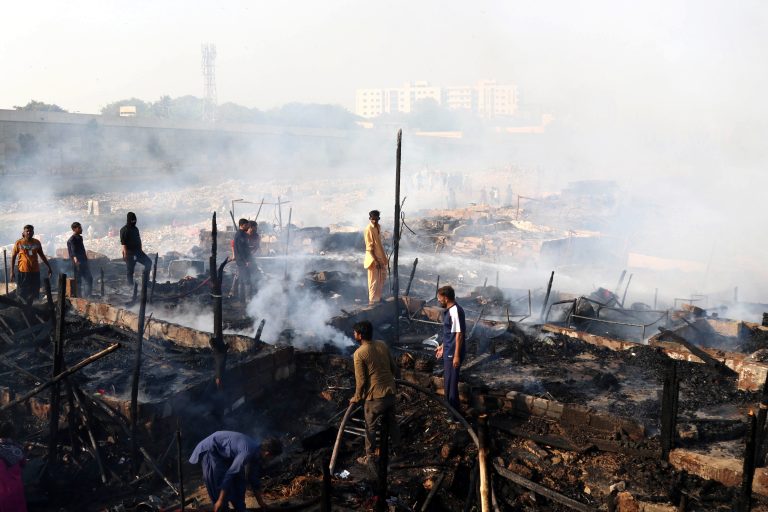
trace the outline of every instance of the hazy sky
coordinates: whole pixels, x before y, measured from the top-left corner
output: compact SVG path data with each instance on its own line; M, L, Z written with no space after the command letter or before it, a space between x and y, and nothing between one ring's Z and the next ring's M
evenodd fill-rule
M273 2L240 0L216 2L169 0L157 1L73 0L5 2L0 40L0 109L25 103L31 99L57 103L68 110L95 113L107 102L133 96L152 101L163 95L202 95L200 43L211 42L218 46L217 77L219 103L231 101L264 110L290 101L334 103L352 108L355 88L394 86L420 78L440 85L470 83L487 78L519 84L521 100L577 110L583 105L598 121L605 116L637 116L648 112L698 114L703 108L731 110L750 100L766 102L756 95L766 90L767 6L763 1L500 1L392 0L388 2L317 0Z

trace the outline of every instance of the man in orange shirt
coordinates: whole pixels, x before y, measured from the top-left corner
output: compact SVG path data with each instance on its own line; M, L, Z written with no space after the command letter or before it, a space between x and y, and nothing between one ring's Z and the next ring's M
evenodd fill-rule
M52 269L43 251L41 243L33 237L35 228L31 225L25 225L23 230L22 238L15 242L12 254L11 267L11 281L17 281L18 296L29 305L38 297L40 288L40 267L38 258L42 259L48 269L48 278L52 276ZM16 261L18 257L18 276L16 272Z
M369 211L369 223L366 227L364 233L364 238L366 250L364 265L368 272L368 279L369 305L375 304L381 301L382 293L387 274L388 261L382 243L379 223L380 213L378 210Z

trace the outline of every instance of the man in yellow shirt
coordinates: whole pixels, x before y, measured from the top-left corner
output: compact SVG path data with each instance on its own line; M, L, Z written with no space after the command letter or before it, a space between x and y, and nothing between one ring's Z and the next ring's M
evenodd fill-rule
M368 281L369 305L375 304L381 301L383 287L387 276L387 259L382 243L379 223L380 213L378 210L374 210L369 213L369 223L366 227L364 233L364 239L366 247L366 252L364 262L364 267L368 272Z
M358 459L360 463L365 464L371 462L375 452L376 442L376 433L375 424L378 418L389 412L388 419L389 431L392 442L392 447L396 447L400 441L400 435L395 415L395 377L399 377L400 372L386 344L382 341L372 341L373 327L369 321L360 321L353 326L353 332L354 338L360 345L353 355L355 378L355 394L349 401L354 404L364 399L365 435L365 445L366 455Z
M40 267L38 258L42 259L48 269L48 278L52 276L52 269L43 251L41 243L33 237L35 228L31 225L24 225L22 236L14 245L11 262L11 281L17 281L18 296L29 305L39 296L40 284ZM16 270L16 261L18 257L18 274Z

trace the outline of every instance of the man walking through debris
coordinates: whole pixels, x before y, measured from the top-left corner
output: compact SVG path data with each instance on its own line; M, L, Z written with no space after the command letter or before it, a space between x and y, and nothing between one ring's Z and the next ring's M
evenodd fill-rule
M73 234L67 241L67 246L69 257L73 264L74 272L77 284L80 288L78 291L81 297L89 297L91 293L93 278L89 267L89 263L83 241L82 234L83 230L80 222L73 222L71 226Z
M350 403L356 403L364 399L365 433L365 456L356 459L362 464L370 463L375 455L376 439L376 430L375 425L378 419L387 413L390 436L392 441L392 446L396 447L400 441L400 435L395 415L395 377L399 377L399 370L386 344L382 341L372 341L373 328L371 323L367 321L362 321L355 324L353 328L354 340L361 344L353 356L356 387L354 396L350 399Z
M442 357L444 362L444 390L445 398L457 411L460 405L458 387L460 367L466 355L465 340L466 327L465 320L465 314L463 308L456 302L454 289L450 286L444 286L438 289L437 300L446 310L443 315L443 324L442 343L436 350L436 358Z
M40 284L40 273L39 258L43 261L48 268L48 278L52 276L52 269L43 251L41 243L33 237L35 228L31 225L25 225L22 234L22 238L16 241L13 248L11 263L11 281L17 281L17 294L25 303L30 304L39 296ZM18 274L16 270L16 261L18 257Z
M142 251L142 243L139 231L136 226L137 220L136 214L132 212L127 212L127 224L120 229L120 241L122 248L122 255L127 267L127 279L129 286L134 286L134 270L137 262L143 265L144 269L143 273L145 278L148 278L152 265L150 258Z
M252 229L249 219L241 218L238 222L239 229L235 235L233 243L233 253L237 268L237 279L239 283L242 298L246 300L250 298L252 291L252 277L251 273L253 263L251 259L250 237L248 232Z
M379 223L380 213L378 210L372 210L369 214L369 222L364 232L364 239L366 247L366 252L364 262L364 267L368 272L368 281L369 305L375 304L381 301L382 291L387 275L387 258L382 243Z
M282 453L282 447L278 439L270 438L260 442L241 433L229 431L217 431L204 439L196 446L188 462L194 464L201 463L205 485L216 512L228 510L228 503L231 503L237 512L246 511L245 500L246 486L250 484L254 495L262 510L268 508L261 493L260 476L263 465Z

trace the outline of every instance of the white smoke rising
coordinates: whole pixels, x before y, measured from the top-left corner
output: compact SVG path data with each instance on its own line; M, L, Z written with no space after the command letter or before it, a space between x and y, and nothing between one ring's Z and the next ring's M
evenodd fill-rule
M320 294L301 286L306 270L306 260L290 258L286 279L263 280L259 283L256 295L252 298L247 307L247 314L256 320L256 326L261 318L266 318L266 323L261 337L264 342L274 343L285 329L294 330L294 337L291 343L297 348L319 348L325 343L330 343L342 349L355 343L347 336L325 322L333 316L333 309Z

